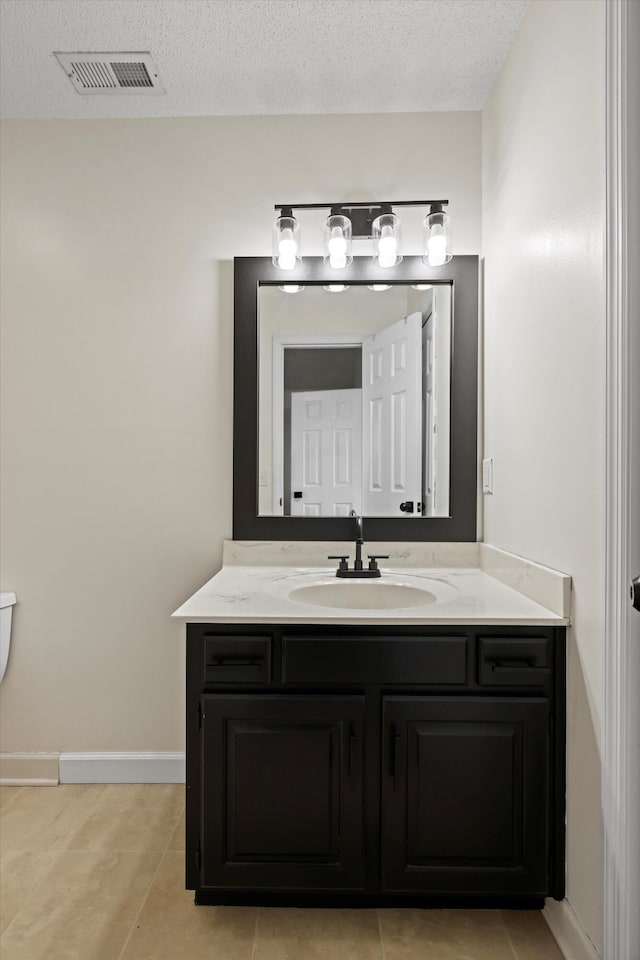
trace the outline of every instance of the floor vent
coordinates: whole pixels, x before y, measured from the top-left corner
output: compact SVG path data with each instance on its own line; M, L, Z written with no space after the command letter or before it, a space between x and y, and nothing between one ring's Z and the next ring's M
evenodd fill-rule
M56 52L55 55L77 92L84 95L109 94L159 94L166 92L159 78L158 71L149 53L95 53L73 52L68 53Z

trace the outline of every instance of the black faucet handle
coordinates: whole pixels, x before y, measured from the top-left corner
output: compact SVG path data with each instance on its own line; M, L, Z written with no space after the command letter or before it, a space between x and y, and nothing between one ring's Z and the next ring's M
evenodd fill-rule
M369 559L369 570L377 570L378 568L377 560L384 559L389 559L389 555L368 555Z
M326 558L334 560L340 560L338 568L340 571L344 571L348 569L348 562L349 556L347 555L341 556L335 555L331 555Z

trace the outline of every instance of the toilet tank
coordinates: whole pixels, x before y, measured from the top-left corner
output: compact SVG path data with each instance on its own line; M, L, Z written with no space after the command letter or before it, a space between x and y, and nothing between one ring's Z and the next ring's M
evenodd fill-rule
M5 672L8 660L11 637L12 608L16 601L16 595L12 592L2 592L0 595L0 682L1 682Z

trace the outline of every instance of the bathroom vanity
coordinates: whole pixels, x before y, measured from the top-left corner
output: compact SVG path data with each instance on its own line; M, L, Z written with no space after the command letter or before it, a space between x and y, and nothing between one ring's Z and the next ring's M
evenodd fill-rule
M324 608L290 600L300 583L329 584L333 573L325 569L229 566L175 613L187 623L187 808L186 881L198 903L421 904L476 902L539 906L545 896L564 896L564 828L565 620L478 569L383 571L383 583L410 584L423 579L437 594L429 604L390 611Z
M174 613L187 629L187 786L186 883L198 903L379 904L493 903L540 906L545 896L564 896L565 636L570 578L477 543L478 257L464 256L436 269L411 256L389 271L357 257L336 287L332 269L319 258L305 258L286 280L268 258L239 258L234 263L234 541L225 542L223 569ZM356 575L347 561L356 534ZM369 561L359 556L366 536Z

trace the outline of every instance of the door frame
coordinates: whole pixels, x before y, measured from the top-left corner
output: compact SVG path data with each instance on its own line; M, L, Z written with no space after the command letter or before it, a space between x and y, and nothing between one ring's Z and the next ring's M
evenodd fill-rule
M633 888L634 862L630 851L640 846L640 826L632 799L633 769L629 759L634 736L630 726L637 721L630 670L636 626L632 623L629 595L631 537L639 534L630 531L632 494L630 442L633 417L631 384L632 366L632 321L640 306L640 286L633 262L633 245L637 243L640 217L637 182L640 177L640 126L633 116L640 108L640 69L634 48L640 34L640 17L628 0L609 0L606 6L606 364L605 541L604 725L602 784L604 848L603 960L632 960L638 934L636 911L640 890Z
M306 349L321 348L331 348L362 347L366 333L349 333L345 334L329 333L316 333L304 334L289 333L280 335L274 335L272 344L272 515L283 515L284 481L283 471L284 457L284 437L283 432L284 410L284 350L289 347L301 347Z

